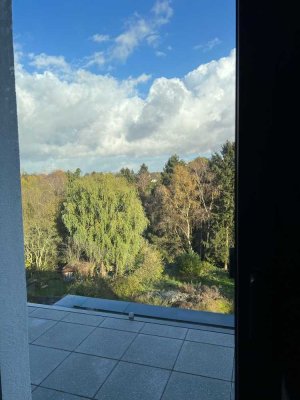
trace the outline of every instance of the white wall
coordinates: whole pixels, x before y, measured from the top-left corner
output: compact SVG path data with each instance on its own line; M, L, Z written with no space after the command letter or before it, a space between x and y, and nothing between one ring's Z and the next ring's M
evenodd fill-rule
M0 360L2 391L2 400L31 400L27 322L25 273L24 266L22 218L21 205L19 153L14 76L11 19L11 0L0 0Z

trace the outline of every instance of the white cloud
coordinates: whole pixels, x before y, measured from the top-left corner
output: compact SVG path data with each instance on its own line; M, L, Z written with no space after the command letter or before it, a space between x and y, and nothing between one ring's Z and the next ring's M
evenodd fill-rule
M57 68L62 70L66 70L70 69L68 64L65 60L63 56L55 56L47 55L44 53L42 53L38 55L32 53L28 55L31 60L30 64L38 69L55 68Z
M96 52L92 55L88 57L86 57L86 62L84 65L85 68L92 67L90 66L95 66L102 67L105 63L106 61L104 52L100 51L101 52Z
M115 60L125 61L128 57L141 42L149 35L153 33L151 25L149 22L142 18L137 18L130 26L127 30L118 36L115 40L115 46L111 49L109 58L112 60L117 59Z
M125 62L132 53L141 45L145 43L155 48L159 45L160 39L160 28L164 25L170 22L173 13L170 0L157 0L153 7L149 16L145 17L136 14L127 21L125 30L123 32L113 39L113 44L106 49L104 53L101 53L103 62L99 63L91 61L97 58L98 53L96 53L90 57L91 62L88 66L97 64L101 66L106 63L116 62ZM106 35L99 35L97 34L92 37L95 42L103 42L110 38Z
M197 50L202 49L203 52L206 52L211 50L218 45L222 43L220 39L216 37L216 38L213 39L209 41L205 44L201 44L194 46L194 49Z
M166 55L166 53L161 51L156 51L155 54L157 57L165 57Z
M95 42L98 43L106 42L110 40L110 36L105 34L94 34L91 39Z
M162 25L163 24L168 23L171 18L173 15L173 10L171 6L171 1L169 0L161 0L156 2L152 10L153 11L157 18L157 23Z
M152 34L150 34L150 35L146 37L146 40L149 46L151 46L155 48L159 45L160 37L160 35L156 33Z
M142 160L152 160L153 169L174 152L187 157L193 154L202 154L217 150L225 140L234 138L235 114L235 50L229 56L200 66L183 77L169 79L162 77L154 80L146 96L139 95L138 86L148 81L150 77L144 74L139 77L120 81L108 75L97 75L81 69L73 69L65 80L58 72L49 70L38 73L29 73L18 64L16 70L16 83L21 156L21 167L27 171L50 170L56 168L74 168L78 166L83 170L113 170L130 163L140 164Z

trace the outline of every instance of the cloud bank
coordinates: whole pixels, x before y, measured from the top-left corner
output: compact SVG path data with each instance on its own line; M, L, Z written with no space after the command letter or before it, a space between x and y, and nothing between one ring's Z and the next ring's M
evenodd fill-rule
M71 169L79 166L83 171L100 170L117 170L126 165L136 169L142 160L152 160L152 168L161 168L161 162L175 152L184 157L196 154L206 154L219 149L226 139L234 140L235 112L235 49L228 56L200 66L183 77L168 79L163 77L153 80L147 96L140 96L139 88L152 77L144 74L134 79L118 80L112 76L95 74L82 69L74 69L67 65L64 59L59 57L53 58L43 55L35 60L38 72L27 72L20 63L16 65L16 82L21 158L22 169L28 171L48 171L57 168ZM169 18L169 13L158 8L155 12L162 18Z

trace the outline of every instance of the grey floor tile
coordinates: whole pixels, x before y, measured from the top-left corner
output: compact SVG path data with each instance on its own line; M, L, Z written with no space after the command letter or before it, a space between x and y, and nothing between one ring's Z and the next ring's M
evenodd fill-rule
M93 397L105 380L115 365L117 361L82 354L72 353L42 384L43 387L59 390L73 394L89 397Z
M41 335L47 331L50 328L57 323L57 322L58 321L35 318L28 318L28 326L29 342L33 342L35 340Z
M226 334L219 333L206 331L196 330L190 329L187 334L186 339L187 340L198 342L213 344L231 347L234 347L234 335Z
M192 375L173 372L163 395L162 400L230 400L231 383L228 382Z
M235 400L235 385L236 384L232 383L231 390L231 398L229 399L234 400Z
M81 313L75 313L71 312L63 318L63 322L68 322L86 325L94 326L98 326L103 322L104 318L100 316L87 314Z
M80 397L66 393L61 392L50 389L39 387L38 387L32 396L32 400L83 400L87 398Z
M70 353L62 350L53 349L32 345L29 346L30 352L30 362L31 382L36 385L39 385Z
M31 314L35 309L36 311L36 307L34 307L28 306L27 308L28 314Z
M171 369L173 366L182 344L182 341L177 339L168 338L139 334L126 352L122 359L131 362L143 364L158 367Z
M189 373L215 378L227 380L231 380L233 364L233 349L229 347L224 347L201 343L189 342L185 342L179 355L175 365L174 370Z
M183 328L165 325L146 323L141 332L142 333L153 335L180 339L184 339L185 335L186 335L187 329Z
M64 311L62 311L56 310L48 308L37 308L29 315L32 317L45 319L60 320L68 313Z
M170 374L169 371L146 366L120 362L104 384L96 396L96 399L103 400L160 400L162 394Z
M36 340L34 344L67 350L73 350L93 331L94 327L75 324L62 322L59 322Z
M142 322L134 321L127 319L127 320L115 318L106 318L104 322L101 325L101 327L110 328L127 331L132 332L139 332L143 326L144 325Z
M109 329L97 328L76 350L76 352L106 357L110 358L119 359L123 354L135 337L134 333Z

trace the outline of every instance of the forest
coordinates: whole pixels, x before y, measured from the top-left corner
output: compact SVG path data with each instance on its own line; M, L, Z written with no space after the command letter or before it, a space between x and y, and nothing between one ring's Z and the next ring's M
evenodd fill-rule
M213 153L210 158L198 157L187 163L174 154L167 160L162 172L150 172L146 164L142 164L137 172L124 167L116 173L93 172L84 174L78 169L71 171L57 170L48 174L30 174L23 172L21 176L25 258L28 294L29 301L54 301L66 294L71 294L134 301L152 304L225 313L233 313L234 281L228 276L229 249L234 246L234 190L235 168L235 143L227 141L218 152Z

